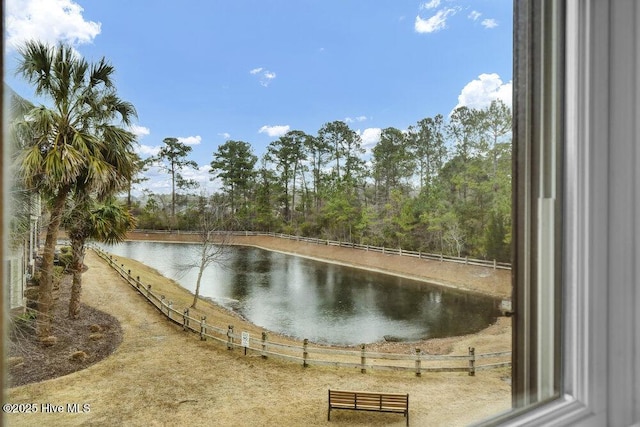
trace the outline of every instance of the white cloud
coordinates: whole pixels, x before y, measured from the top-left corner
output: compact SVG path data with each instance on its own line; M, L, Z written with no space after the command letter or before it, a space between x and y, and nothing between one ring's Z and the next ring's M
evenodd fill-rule
M163 145L158 145L154 146L150 145L140 144L137 147L136 152L143 157L149 157L158 155L159 152ZM201 136L191 136L187 137L177 137L178 141L183 143L187 145L199 145L202 140ZM137 135L146 135L150 134L149 129L145 127L134 125L130 126L130 131Z
M489 74L480 74L477 79L473 80L465 85L458 97L458 103L455 108L466 106L470 108L484 108L490 105L491 101L498 99L502 100L506 105L511 106L512 100L512 82L504 83L498 74L493 73Z
M276 78L276 74L273 72L265 71L262 76L260 80L260 84L265 87L266 87L270 84L272 80Z
M229 133L225 132L221 133L218 134L218 135L223 137L226 140L230 138L232 136Z
M197 135L196 136L180 137L177 138L179 142L180 142L187 145L198 145L200 144L202 140L201 136Z
M159 167L159 163L151 166L145 173L145 177L149 179L136 185L135 184L132 192L135 196L139 196L143 194L143 189L147 189L156 194L171 194L171 180L170 175ZM211 176L209 172L211 168L209 163L198 167L198 169L186 168L179 173L186 179L191 179L195 181L199 184L199 188L192 191L197 192L203 192L206 194L212 194L220 190L220 184L216 181L210 181Z
M137 147L137 153L142 155L149 156L156 156L159 152L161 147L159 146L152 146L141 144Z
M129 126L129 131L135 135L139 139L140 139L150 134L150 129L146 127L137 125L133 125Z
M481 23L482 26L488 29L491 29L497 27L498 25L497 21L494 19L484 19Z
M380 141L381 132L381 128L368 128L363 131L358 130L357 132L361 138L363 148L368 151Z
M432 0L430 1L425 3L421 5L421 8L426 9L430 9L437 8L440 4L440 0Z
M199 183L202 186L209 182L211 176L209 172L211 168L210 164L206 164L198 167L197 169L187 168L181 169L180 173L184 179L192 179Z
M367 120L367 117L363 115L353 118L349 117L347 117L343 120L347 123L362 122Z
M259 77L259 81L262 86L267 87L276 77L276 73L263 68L264 67L258 67L249 71L250 74L254 75Z
M29 40L38 40L51 44L59 42L64 42L74 45L89 43L102 31L100 22L86 21L82 15L83 8L72 0L6 0L5 19L6 43L8 48L14 49Z
M273 137L277 137L282 136L287 133L290 129L290 125L283 125L267 126L265 125L260 128L258 132L261 133L266 133L268 136Z
M468 18L474 21L478 20L482 14L482 13L479 12L474 10L468 16Z
M439 10L436 14L431 17L427 19L423 19L417 15L414 26L416 32L421 33L430 33L437 32L446 28L447 26L447 19L457 13L457 9L451 8Z

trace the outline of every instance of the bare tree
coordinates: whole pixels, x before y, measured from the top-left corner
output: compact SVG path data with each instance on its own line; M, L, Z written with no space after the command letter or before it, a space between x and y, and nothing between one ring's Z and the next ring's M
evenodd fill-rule
M453 250L457 253L457 257L461 257L462 251L464 249L465 241L465 236L457 220L455 220L446 226L446 231L444 236L444 240L448 242Z
M221 215L218 208L206 203L206 199L202 196L201 201L199 221L199 245L195 247L192 255L189 261L180 265L179 269L184 272L192 269L197 268L198 272L193 302L190 308L196 308L197 303L200 293L200 288L203 275L206 269L211 265L215 263L219 264L224 262L224 256L231 242L231 232L223 231L222 226Z

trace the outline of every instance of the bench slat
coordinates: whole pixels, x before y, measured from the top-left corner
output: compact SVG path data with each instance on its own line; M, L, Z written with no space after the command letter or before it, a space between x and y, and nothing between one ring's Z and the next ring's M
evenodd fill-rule
M335 390L329 389L328 396L328 421L330 421L330 413L331 409L340 409L401 413L406 417L406 425L409 426L408 406L409 395L398 393L382 393L359 391Z

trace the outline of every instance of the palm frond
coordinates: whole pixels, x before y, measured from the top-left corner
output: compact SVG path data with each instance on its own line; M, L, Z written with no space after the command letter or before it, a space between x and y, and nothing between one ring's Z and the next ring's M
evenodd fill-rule
M113 87L113 83L111 77L115 70L106 60L103 56L98 63L91 66L89 81L89 87L93 88L101 84L105 86L103 87L109 88Z
M39 189L54 198L58 192L72 188L79 194L83 192L103 196L120 189L131 179L135 169L135 158L133 154L134 134L114 124L117 119L128 126L137 114L133 105L118 98L112 79L114 68L103 58L96 63L90 64L76 54L72 47L62 44L54 46L32 40L18 50L21 56L17 72L35 86L35 93L53 100L53 107L32 107L26 103L17 106L23 114L12 123L11 130L20 152L15 158L18 172L31 187Z
M54 61L54 57L53 52L49 45L43 43L38 41L29 41L22 47L18 48L18 52L22 59L17 66L16 74L21 75L30 83L35 85L35 91L37 95L47 95L51 85L51 68Z

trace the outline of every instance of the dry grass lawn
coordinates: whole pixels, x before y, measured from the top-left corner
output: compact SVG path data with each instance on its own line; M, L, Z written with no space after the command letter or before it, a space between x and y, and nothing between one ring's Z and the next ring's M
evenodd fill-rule
M111 314L120 322L124 336L120 347L108 358L84 370L59 378L6 390L6 401L12 403L35 403L40 411L34 414L8 414L4 420L11 426L129 425L254 426L405 426L402 415L332 410L331 422L327 422L327 388L410 393L410 418L412 426L463 426L509 409L511 400L510 373L508 369L482 371L471 377L464 373L424 373L420 378L409 372L370 371L363 375L357 369L310 367L269 359L250 353L245 357L240 350L229 351L223 345L210 341L202 342L194 335L169 322L111 269L91 251L86 258L88 269L84 276L83 302ZM478 334L389 347L394 351L410 351L417 346L427 351L463 354L473 345L478 353L509 350L511 325L505 317L495 324ZM157 275L155 271L133 260L121 260L125 267L174 303L174 307L187 307L193 296L173 282ZM260 329L243 321L233 314L205 301L200 301L198 313L191 311L191 316L206 315L208 323L220 326L234 324L237 332L243 329L259 335ZM42 404L64 405L75 403L87 404L91 411L83 413L41 413ZM497 289L506 286L501 282L490 286ZM475 274L484 278L487 274Z

